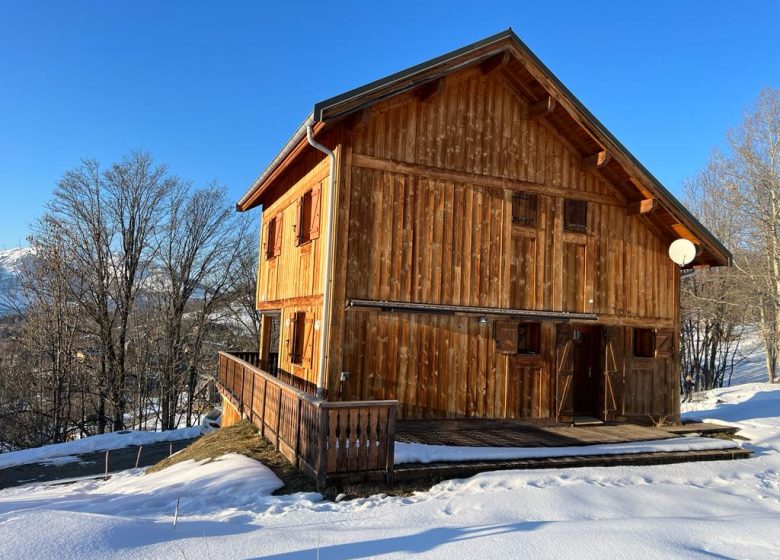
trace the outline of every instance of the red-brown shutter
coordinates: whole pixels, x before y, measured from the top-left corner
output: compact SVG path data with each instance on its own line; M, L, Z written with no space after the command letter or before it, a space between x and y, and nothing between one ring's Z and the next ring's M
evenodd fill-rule
M296 329L297 326L296 313L290 313L289 319L288 334L287 347L291 362L295 363L295 358L296 334L297 336Z
M295 246L299 246L301 244L302 236L301 234L303 229L302 219L303 203L303 198L301 197L296 200L296 205L294 215L295 222L294 223L294 233L295 231L294 242Z
M311 216L310 239L318 239L320 232L320 228L321 214L320 210L321 204L321 187L319 184L312 189L311 200Z
M264 257L268 258L270 252L269 249L269 227L272 220L270 220L263 224L262 237L262 253Z
M280 214L274 218L276 220L275 227L275 237L273 249L273 256L277 256L281 253L282 245L282 232L283 228L282 226L283 222L282 218L282 214Z
M305 367L310 368L312 364L313 344L313 336L314 332L313 325L314 321L312 313L306 313L304 319L302 354L302 365Z

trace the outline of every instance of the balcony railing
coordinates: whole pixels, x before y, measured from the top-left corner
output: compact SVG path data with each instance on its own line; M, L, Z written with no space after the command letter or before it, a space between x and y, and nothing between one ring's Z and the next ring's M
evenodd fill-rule
M389 479L393 473L396 416L398 402L393 400L330 402L315 398L312 394L300 389L261 369L258 352L219 352L219 386L224 396L229 399L239 412L257 426L261 435L269 441L296 467L314 477L320 486L326 484L328 478L356 474L383 473Z

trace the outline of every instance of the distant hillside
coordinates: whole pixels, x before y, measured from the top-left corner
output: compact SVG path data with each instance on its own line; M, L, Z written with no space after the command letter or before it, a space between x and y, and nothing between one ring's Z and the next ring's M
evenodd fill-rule
M7 250L0 251L0 316L7 315L12 310L9 304L14 299L14 293L18 287L19 278L19 274L25 264L29 264L31 260L35 258L33 251L29 248L15 248Z

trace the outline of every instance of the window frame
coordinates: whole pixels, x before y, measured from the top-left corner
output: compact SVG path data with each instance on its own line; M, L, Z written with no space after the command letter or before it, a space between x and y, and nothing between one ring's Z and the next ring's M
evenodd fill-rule
M588 201L579 199L565 198L563 206L563 227L564 231L576 233L588 233ZM572 219L576 217L582 217L582 223L574 223ZM582 216L578 215L582 212Z
M636 358L654 358L656 351L656 341L655 330L650 328L634 328L632 334L632 356ZM643 341L639 339L643 337Z
M541 322L522 322L518 324L517 335L518 339L517 346L517 354L529 356L541 355L541 341L542 337L541 332ZM523 343L523 338L527 339L525 345ZM525 330L525 336L523 333Z
M512 196L512 224L516 226L536 228L538 221L538 194L524 191L514 192ZM518 201L524 201L523 206L527 206L525 209L526 216L516 214L515 210L519 206Z

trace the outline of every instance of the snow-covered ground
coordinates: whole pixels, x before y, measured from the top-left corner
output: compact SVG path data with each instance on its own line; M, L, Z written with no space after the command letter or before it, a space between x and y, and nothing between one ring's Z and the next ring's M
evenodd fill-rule
M623 558L780 558L780 399L780 385L752 384L711 392L685 412L689 417L714 419L739 424L756 456L748 460L659 466L489 472L468 479L443 482L429 490L404 498L380 496L336 503L324 501L316 494L269 496L280 483L268 468L235 454L209 464L184 463L152 476L129 470L108 480L24 487L0 491L0 554L9 558L264 558L269 559L448 558ZM177 498L181 509L175 529L173 523Z

